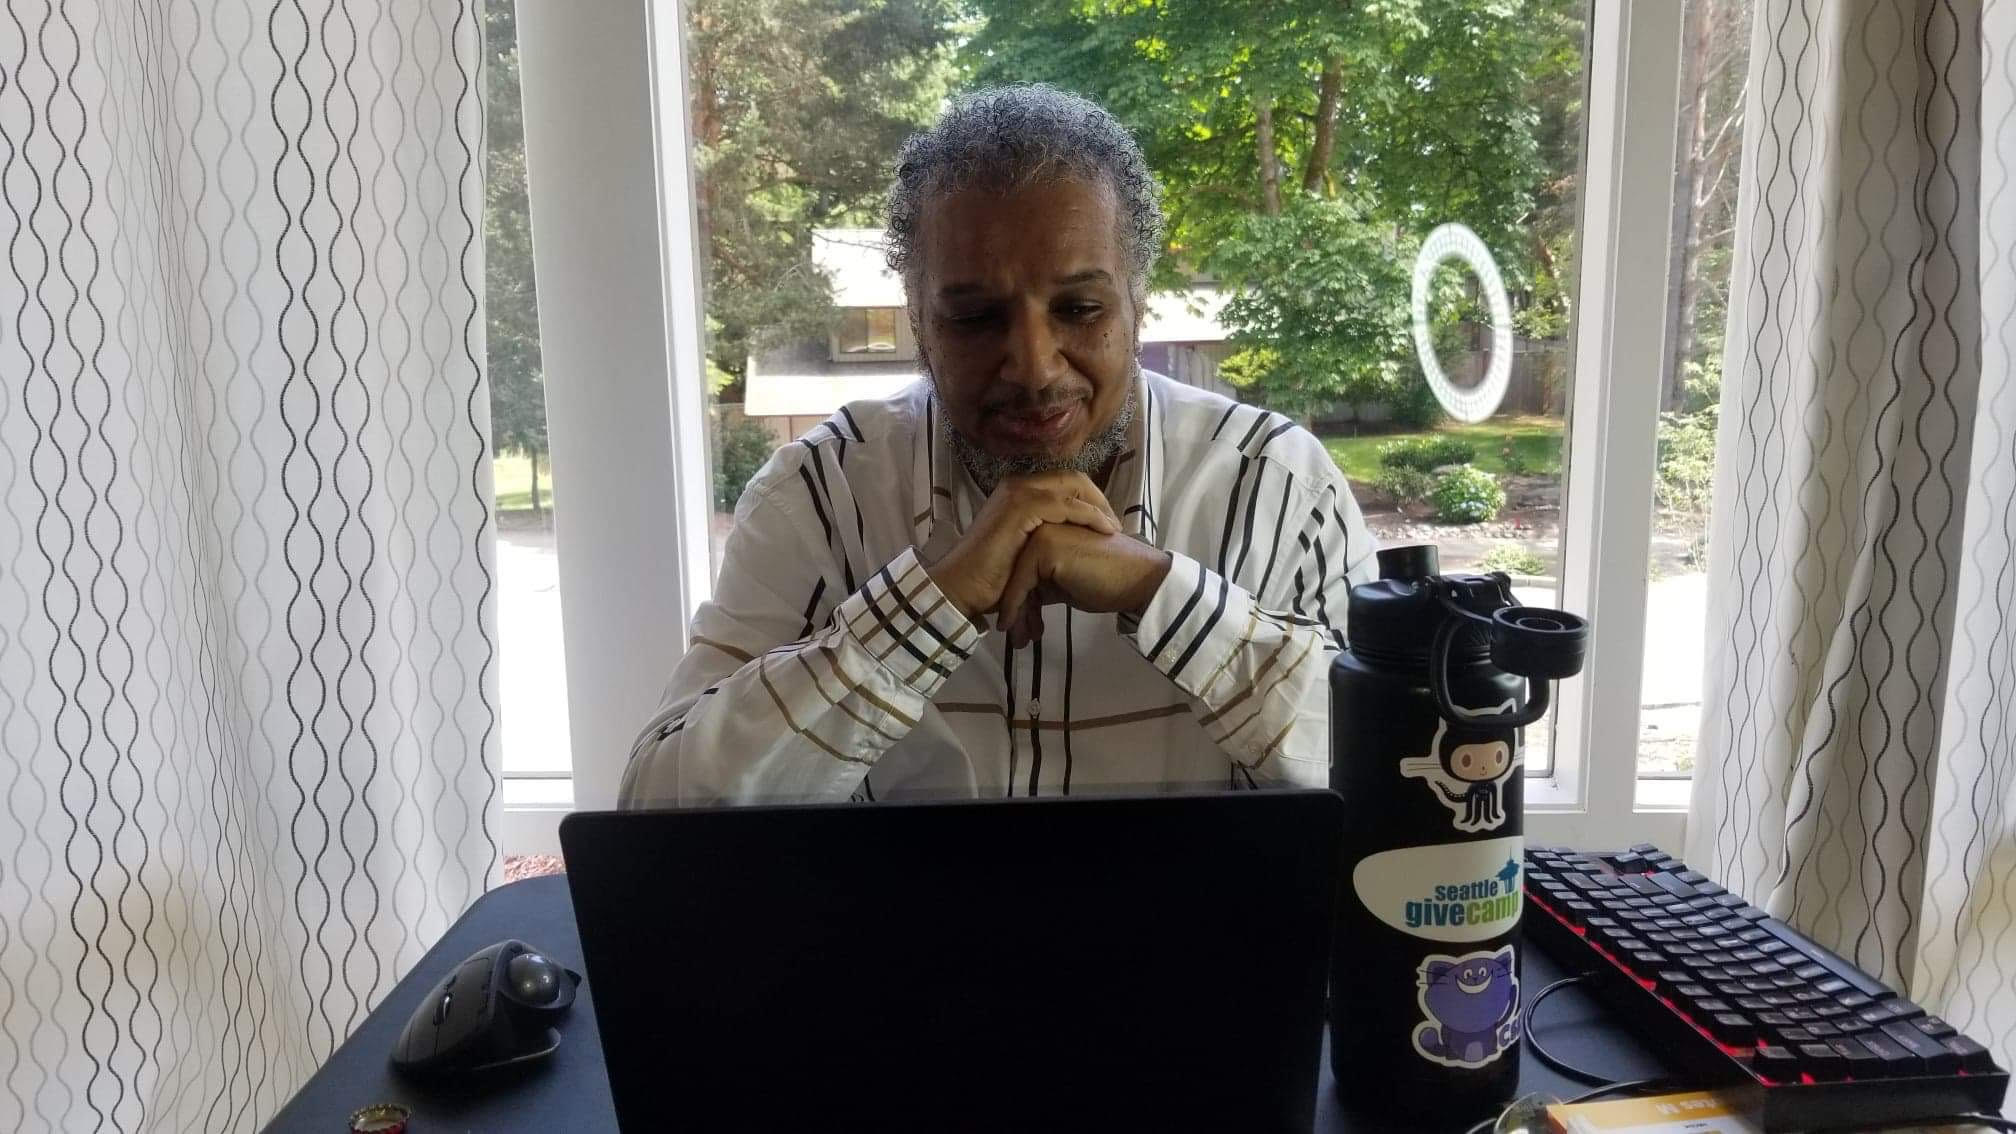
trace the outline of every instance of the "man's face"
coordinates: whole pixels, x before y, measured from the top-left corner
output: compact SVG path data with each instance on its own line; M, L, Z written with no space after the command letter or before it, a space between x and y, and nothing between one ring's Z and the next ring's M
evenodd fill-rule
M1068 179L1028 185L1005 194L971 190L936 200L922 222L922 274L917 296L920 344L943 411L956 433L991 457L1026 467L1069 467L1091 439L1115 420L1126 404L1136 351L1137 315L1128 290L1128 269L1111 192L1103 186Z

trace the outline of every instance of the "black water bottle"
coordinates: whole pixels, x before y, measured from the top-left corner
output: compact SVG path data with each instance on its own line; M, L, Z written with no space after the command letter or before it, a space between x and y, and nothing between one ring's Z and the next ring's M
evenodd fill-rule
M1587 625L1572 614L1517 606L1506 574L1442 576L1432 544L1381 550L1379 580L1352 588L1349 610L1350 643L1330 671L1333 786L1347 803L1343 900L1339 902L1331 987L1332 1059L1342 1100L1349 1109L1402 1115L1429 1128L1485 1117L1516 1092L1522 1005L1518 930L1522 905L1523 728L1546 713L1550 681L1581 670Z

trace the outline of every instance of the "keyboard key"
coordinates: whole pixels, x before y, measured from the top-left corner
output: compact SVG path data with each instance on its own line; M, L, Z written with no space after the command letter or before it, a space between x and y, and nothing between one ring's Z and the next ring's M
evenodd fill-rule
M1692 1002L1709 997L1710 993L1708 989L1697 984L1688 983L1676 986L1673 992L1674 997L1683 1001Z
M1910 1022L1921 1033L1933 1038L1942 1038L1956 1034L1956 1030L1940 1017L1927 1015Z
M1782 1008L1783 1015L1789 1020L1795 1023L1804 1024L1811 1023L1820 1018L1813 1009L1795 1007Z
M1738 895L1726 892L1720 895L1716 895L1714 899L1716 905L1729 909L1738 909L1747 907L1745 900Z
M1789 1082L1797 1080L1800 1069L1800 1059L1794 1052L1786 1047L1774 1045L1765 1045L1758 1048L1752 1060L1752 1071L1772 1082Z
M1699 896L1699 892L1690 884L1672 873L1660 872L1650 876L1650 880L1659 888L1672 897L1680 899L1691 899Z
M1773 954L1789 947L1779 943L1777 949L1770 948L1773 940L1764 931L1753 929L1746 929L1737 935L1739 941L1747 945L1751 945L1768 955Z
M1818 1040L1824 1041L1847 1033L1834 1023L1822 1020L1809 1023L1804 1028Z
M1791 970L1794 974L1808 981L1818 980L1827 976L1828 970L1820 965L1809 962Z
M1745 996L1734 999L1734 1003L1737 1009L1753 1015L1768 1012L1772 1009L1773 1005L1763 997L1755 996ZM1763 1018L1759 1015L1760 1023Z
M1783 922L1767 916L1759 922L1759 927L1791 946L1827 971L1869 996L1890 995L1890 990L1875 978L1863 972L1847 961L1834 954Z
M1794 990L1789 994L1794 1001L1801 1004L1811 1004L1823 1002L1828 999L1826 994L1811 988Z
M1693 974L1679 968L1665 968L1655 972L1653 976L1659 992L1671 996L1678 986L1691 983Z
M1879 1026L1886 1021L1909 1019L1923 1014L1923 1009L1908 1000L1899 997L1880 1001L1864 1008L1857 1014L1872 1026Z
M1992 1056L1985 1046L1965 1036L1956 1035L1939 1040L1946 1050L1959 1060L1960 1069L1970 1072L1987 1072L1996 1069Z
M1739 1013L1725 1012L1711 1015L1705 1022L1708 1032L1721 1042L1732 1045L1748 1044L1756 1039L1756 1029L1754 1023L1747 1017Z
M1931 1074L1949 1074L1961 1067L1961 1055L1945 1047L1943 1040L1930 1038L1907 1021L1891 1021L1879 1030L1923 1062L1924 1071Z
M1741 946L1741 942L1736 942L1730 947L1732 957L1738 962L1755 964L1766 961L1766 955L1758 950Z
M1891 1037L1879 1031L1860 1034L1856 1038L1875 1054L1881 1062L1883 1074L1887 1077L1898 1077L1922 1073L1924 1061L1899 1044Z
M1727 1002L1719 998L1710 998L1699 999L1693 1006L1701 1013L1712 1014L1734 1012L1733 1007Z
M1650 971L1667 963L1668 959L1662 952L1648 949L1641 949L1629 952L1626 957L1631 967L1640 972Z
M1746 907L1740 912L1740 917L1745 920L1760 922L1769 920L1769 916L1764 910L1754 907Z
M1698 885L1708 881L1707 877L1695 871L1689 870L1681 872L1677 876L1678 880L1689 885Z
M1787 1046L1794 1047L1801 1044L1818 1042L1818 1037L1814 1036L1811 1031L1802 1027L1789 1027L1782 1030L1780 1038L1782 1043Z
M1814 988L1821 993L1831 995L1838 994L1847 990L1849 986L1847 982L1836 977L1815 983Z
M1845 1075L1856 1078L1876 1077L1882 1065L1881 1059L1871 1050L1851 1036L1846 1036L1827 1042L1842 1058Z
M1796 994L1776 990L1762 994L1759 998L1767 1005L1774 1008L1788 1007L1800 1002Z
M1819 1080L1839 1078L1843 1069L1843 1058L1828 1044L1815 1042L1798 1045L1795 1050L1803 1065L1804 1071Z
M1858 993L1848 993L1836 997L1836 1003L1846 1009L1852 1010L1859 1009L1874 1002L1872 997Z
M1753 972L1760 976L1775 976L1785 971L1782 965L1769 961L1762 961L1752 965Z

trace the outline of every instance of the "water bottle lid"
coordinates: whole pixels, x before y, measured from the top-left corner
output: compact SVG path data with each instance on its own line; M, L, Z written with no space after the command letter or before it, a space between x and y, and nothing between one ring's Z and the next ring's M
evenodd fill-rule
M1436 631L1450 615L1427 577L1388 577L1352 587L1349 605L1349 634L1352 653L1363 659L1406 668L1426 668ZM1494 611L1510 604L1509 579L1501 575L1467 576L1435 576L1459 605L1489 619ZM1452 647L1452 661L1459 665L1482 665L1490 662L1490 641L1480 629L1464 631ZM1409 548L1393 549L1413 553L1398 560L1410 570L1424 562L1434 565L1434 549L1430 545L1425 556ZM1382 575L1390 565L1382 552Z

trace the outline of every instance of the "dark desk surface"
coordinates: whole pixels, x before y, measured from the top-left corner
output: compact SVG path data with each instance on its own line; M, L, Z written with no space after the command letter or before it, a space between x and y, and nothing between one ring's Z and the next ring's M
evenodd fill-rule
M578 971L585 967L564 875L509 884L482 897L451 928L277 1116L268 1131L340 1132L350 1111L372 1102L398 1102L414 1112L409 1134L440 1134L447 1131L614 1131L616 1124L595 1023L592 980L585 982L563 1030L565 1038L552 1059L495 1073L493 1078L454 1085L416 1084L392 1073L388 1057L402 1027L426 991L458 963L485 946L510 937L526 941ZM1657 1076L1668 1068L1575 987L1549 997L1534 1031L1556 1056L1621 1079ZM1339 1101L1325 1053L1315 1127L1326 1134L1374 1129L1371 1123L1345 1113ZM1525 1049L1520 1090L1566 1097L1587 1088L1544 1067ZM1536 990L1565 974L1550 958L1535 949L1526 955L1521 984ZM1377 1127L1392 1133L1390 1118Z

